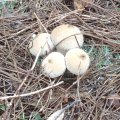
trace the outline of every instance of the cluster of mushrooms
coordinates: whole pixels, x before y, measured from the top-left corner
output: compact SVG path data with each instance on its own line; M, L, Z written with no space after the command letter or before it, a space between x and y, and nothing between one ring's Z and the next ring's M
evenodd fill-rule
M40 50L40 56L45 56L41 64L42 69L42 73L51 78L55 78L60 76L63 75L67 67L67 70L73 74L77 75L81 75L85 73L87 70L90 64L90 59L88 54L83 50L81 48L83 44L84 40L83 35L79 28L75 26L67 24L63 24L59 26L58 26L52 30L51 34L47 33L41 33L37 35L29 45L29 49L31 54L35 56L37 55ZM54 48L56 48L56 51L53 51ZM44 55L48 54L47 55L47 56ZM52 51L54 52L51 52Z

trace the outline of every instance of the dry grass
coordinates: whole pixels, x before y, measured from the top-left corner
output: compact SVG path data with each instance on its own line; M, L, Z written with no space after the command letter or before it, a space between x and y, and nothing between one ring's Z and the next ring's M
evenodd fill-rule
M31 115L35 112L38 112L45 120L52 113L58 109L66 107L70 103L75 102L71 107L67 108L64 120L116 120L120 119L120 103L119 99L120 91L120 58L112 57L116 54L120 55L120 9L119 11L120 4L119 0L111 0L107 1L101 0L95 0L93 4L89 4L85 10L81 12L80 11L71 9L72 7L68 7L63 3L59 0L41 0L29 1L29 0L17 5L19 7L14 10L14 12L8 15L5 9L1 12L3 13L0 19L0 96L12 96L15 94L19 94L19 95L36 91L44 88L52 84L64 81L64 83L58 86L48 90L32 95L25 97L14 98L12 99L1 100L1 104L5 103L6 107L6 111L2 115L3 120L27 120L25 119L20 119L20 115L24 113L28 120L34 120ZM98 49L100 54L95 53L96 57L92 56L91 57L92 62L90 68L85 75L76 77L67 73L63 76L54 80L46 78L41 74L40 65L36 64L35 68L31 70L32 64L33 66L34 59L29 52L28 45L31 39L32 34L35 33L48 31L49 33L54 27L64 23L67 23L75 25L79 27L83 32L85 36L85 46L90 47L92 53L94 47ZM108 57L112 61L110 65L103 66L98 69L97 65L101 60ZM101 46L105 46L103 45L108 45L110 49L110 55L105 56L105 55L101 53ZM112 96L114 95L118 97Z

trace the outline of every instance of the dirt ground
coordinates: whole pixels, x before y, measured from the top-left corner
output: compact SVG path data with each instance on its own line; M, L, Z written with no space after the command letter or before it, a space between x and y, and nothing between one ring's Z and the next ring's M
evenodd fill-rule
M5 4L1 2L0 9L0 116L0 120L47 120L48 117L58 109L65 108L64 120L120 120L120 0L81 0L78 4L78 0L22 0L16 2L10 1ZM80 76L76 76L66 71L64 75L58 78L54 79L48 78L41 74L40 61L34 64L35 57L31 55L29 51L28 46L32 38L33 33L37 34L43 32L50 32L57 26L65 23L74 25L80 28L84 35L84 44L83 49L89 53L91 61L91 64L88 70L84 75Z

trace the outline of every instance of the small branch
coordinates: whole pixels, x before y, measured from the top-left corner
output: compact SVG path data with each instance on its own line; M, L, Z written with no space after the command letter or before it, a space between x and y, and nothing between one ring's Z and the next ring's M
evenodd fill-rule
M39 27L41 27L42 26L46 33L48 33L47 29L45 27L42 23L41 21L36 14L35 12L34 14L40 25ZM41 28L40 29L42 32Z
M5 37L0 37L0 39L7 39L5 40L11 39L16 36L17 36L22 33L34 27L36 27L36 23L35 23L31 25L26 27L26 28L23 29L15 33L9 35L3 36Z
M79 100L75 100L75 101L69 104L65 107L62 109L61 108L61 112L53 119L56 120L57 120L60 115L65 112L66 109L68 109L73 106L77 103L81 101Z
M60 82L55 84L42 89L32 92L19 95L15 95L11 96L0 97L0 100L4 100L9 99L23 97L30 96L36 94L37 94L44 91L55 87L60 85L64 83L63 81Z
M120 96L115 94L115 95L108 96L104 96L101 98L106 99L112 100L110 99L116 100L120 100Z

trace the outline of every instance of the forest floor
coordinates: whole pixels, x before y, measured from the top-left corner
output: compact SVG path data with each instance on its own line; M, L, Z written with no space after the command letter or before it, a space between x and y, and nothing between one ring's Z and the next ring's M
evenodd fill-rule
M65 111L64 120L120 120L120 0L93 0L93 2L89 0L83 0L84 2L79 3L80 9L74 6L72 0L63 0L65 1L57 0L27 0L15 1L14 0L10 1L0 2L0 97L0 114L1 120L47 120L48 116L49 116L56 111L62 108L66 108ZM47 31L50 33L57 26L65 23L74 25L80 28L84 35L84 42L83 49L89 53L91 61L91 64L88 70L84 75L80 76L75 76L67 72L62 76L53 80L54 79L47 78L41 74L40 63L34 64L35 58L31 55L29 51L28 46L32 38L33 33L37 34L38 33Z

